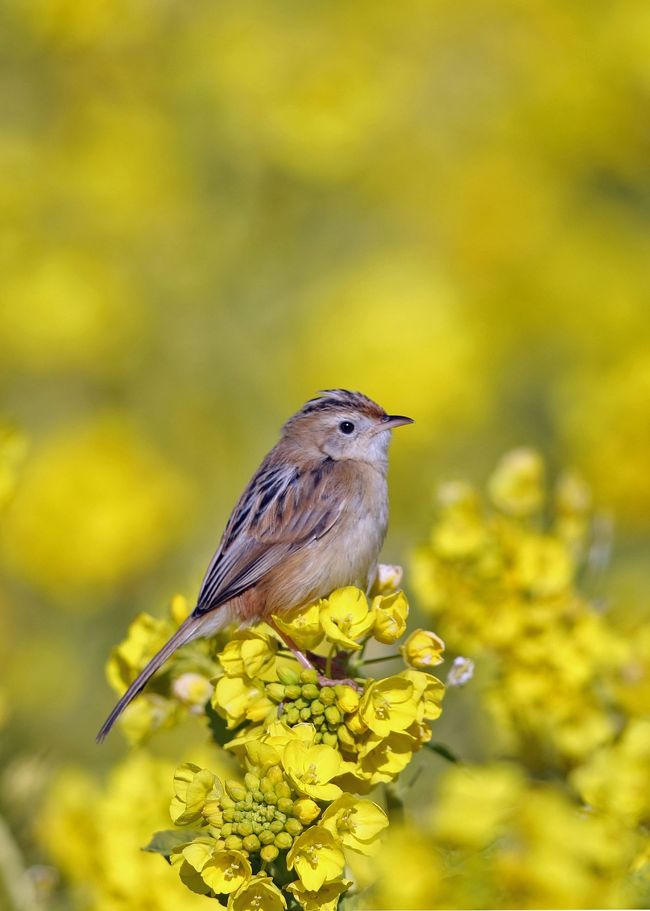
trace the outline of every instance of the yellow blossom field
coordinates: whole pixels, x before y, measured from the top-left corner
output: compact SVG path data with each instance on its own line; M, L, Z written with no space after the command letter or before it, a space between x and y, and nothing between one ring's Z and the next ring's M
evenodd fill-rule
M335 911L410 909L648 908L650 901L650 180L647 115L650 86L650 11L641 0L597 5L561 0L371 3L178 0L5 0L0 11L0 233L0 908L9 911ZM203 576L234 504L288 417L318 390L359 389L393 413L415 418L390 444L390 528L372 589L348 585L273 620L197 640L176 651L100 746L94 736L114 702L192 611ZM300 668L282 635L311 655L313 669Z

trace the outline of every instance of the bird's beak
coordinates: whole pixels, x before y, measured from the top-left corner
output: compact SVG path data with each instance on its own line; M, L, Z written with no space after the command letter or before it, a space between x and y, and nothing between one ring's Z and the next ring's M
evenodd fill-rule
M393 429L397 427L409 424L414 423L414 419L400 415L388 415L382 422L381 429Z

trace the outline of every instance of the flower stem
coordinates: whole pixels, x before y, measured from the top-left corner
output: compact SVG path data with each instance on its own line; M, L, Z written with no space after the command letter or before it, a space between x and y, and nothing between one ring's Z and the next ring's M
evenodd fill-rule
M398 653L394 654L375 658L370 659L366 659L363 661L363 665L367 665L374 664L386 661L391 660L397 659L403 657Z

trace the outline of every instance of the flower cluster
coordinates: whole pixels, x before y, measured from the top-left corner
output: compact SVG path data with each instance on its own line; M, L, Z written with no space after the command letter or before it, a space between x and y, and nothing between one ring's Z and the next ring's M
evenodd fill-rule
M366 651L395 643L405 634L409 605L402 591L393 590L399 576L383 570L371 598L352 586L338 590L320 601L273 618L282 636L264 624L234 633L215 658L215 667L208 694L202 692L213 733L236 757L244 772L242 780L221 780L210 770L187 762L176 771L171 814L176 830L158 833L149 848L165 855L177 870L183 883L196 892L221 898L235 911L260 903L267 909L283 908L288 900L307 909L335 908L340 895L354 883L344 875L351 855L371 855L378 847L377 838L389 822L383 808L365 796L374 786L393 782L432 735L429 723L440 716L444 685L426 670L442 662L443 641L430 630L415 630L394 654L365 658ZM139 641L138 632L150 627L142 619L113 657L110 666L112 675L124 660L127 680L151 650L150 638ZM166 702L178 700L179 684L196 655L182 649L168 672ZM388 677L375 679L364 675L371 662L401 660L408 666ZM314 667L301 667L282 639L286 637L305 651Z
M504 457L488 480L488 504L467 483L449 483L440 490L440 510L428 545L420 549L414 560L415 584L423 606L432 613L450 649L480 660L490 678L484 693L484 703L505 749L519 754L526 763L550 762L563 766L578 763L614 733L616 720L610 709L616 679L629 648L578 587L578 579L590 574L608 542L598 539L598 528L591 520L589 490L574 474L561 476L551 498L544 482L545 465L533 450L515 450Z
M263 887L265 908L286 907L287 895L293 895L301 904L317 907L335 907L337 897L352 884L343 877L347 851L367 856L376 852L378 835L389 824L385 812L374 802L347 794L330 781L338 769L338 760L332 746L309 743L297 735L289 739L282 750L254 742L246 745L244 781L227 780L224 784L210 771L188 763L178 769L174 779L175 794L171 807L172 820L179 826L193 826L185 837L178 831L158 834L150 849L167 854L183 882L194 891L227 899L231 908L247 907L252 891Z
M335 748L341 759L341 774L345 774L348 789L362 793L377 784L393 780L406 766L415 752L432 737L429 722L440 716L444 686L435 676L418 669L440 663L443 643L434 633L418 629L403 644L401 656L413 666L382 680L360 677L337 684L327 675L324 684L317 670L299 670L295 661L281 654L276 639L258 628L237 633L218 656L225 673L216 683L211 705L238 733L228 744L234 750L253 740L274 744L285 729L308 725L313 742ZM358 674L362 670L364 646L372 636L384 645L394 643L405 633L408 604L402 591L374 597L370 603L360 590L350 587L334 591L328 598L275 619L281 630L300 646L325 650L325 655L313 655L325 671Z

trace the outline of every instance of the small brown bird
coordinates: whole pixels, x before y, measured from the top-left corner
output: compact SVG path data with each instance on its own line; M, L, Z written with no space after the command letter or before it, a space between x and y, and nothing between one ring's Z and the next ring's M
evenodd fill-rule
M387 414L378 404L360 393L339 389L327 390L305 404L283 427L281 438L262 463L239 500L229 520L219 546L206 571L194 611L140 673L107 718L96 739L102 741L120 714L174 651L195 638L212 635L231 622L243 625L263 620L275 627L271 615L304 605L348 584L367 589L372 582L387 528L388 512L387 483L387 455L392 429L412 422L412 418ZM309 661L283 636L303 664Z

